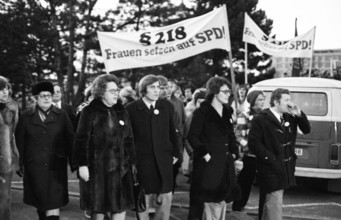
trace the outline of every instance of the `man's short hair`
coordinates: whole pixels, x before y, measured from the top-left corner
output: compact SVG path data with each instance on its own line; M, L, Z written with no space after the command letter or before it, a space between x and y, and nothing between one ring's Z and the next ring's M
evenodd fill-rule
M160 84L160 85L164 86L167 85L168 81L169 81L167 77L166 79L166 77L162 75L158 75L157 77L158 77Z
M115 75L109 74L103 74L98 76L97 76L93 82L91 90L91 92L94 98L102 98L106 90L107 83L112 82L116 83L117 87L119 85L119 81L117 77Z
M205 99L206 93L206 89L202 88L195 90L193 97L194 95L194 103L196 106L198 99Z
M278 88L272 92L270 100L270 105L272 108L275 104L273 103L276 101L280 102L278 101L282 98L282 94L286 94L290 95L290 91L288 89Z
M209 79L206 85L206 98L204 99L210 103L212 102L214 95L219 93L220 92L220 88L225 85L231 90L231 85L226 79L226 78L219 76L221 77L213 77Z
M184 87L184 91L190 89L191 93L193 94L196 89L196 87L192 85L185 85Z
M156 76L152 74L148 75L147 75L142 78L139 82L138 87L139 85L139 93L141 97L145 95L147 92L147 86L159 81L160 81L158 77L159 76Z

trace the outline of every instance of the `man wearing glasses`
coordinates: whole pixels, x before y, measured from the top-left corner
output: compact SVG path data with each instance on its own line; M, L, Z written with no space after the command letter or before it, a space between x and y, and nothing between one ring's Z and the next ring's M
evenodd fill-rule
M67 162L71 159L73 140L73 129L69 118L66 113L52 104L52 96L54 93L53 83L45 81L37 83L32 89L32 93L37 101L36 107L26 110L20 117L16 134L16 141L20 156L20 166L24 172L23 174L24 190L24 203L36 207L39 219L59 219L60 209L68 203L68 191Z

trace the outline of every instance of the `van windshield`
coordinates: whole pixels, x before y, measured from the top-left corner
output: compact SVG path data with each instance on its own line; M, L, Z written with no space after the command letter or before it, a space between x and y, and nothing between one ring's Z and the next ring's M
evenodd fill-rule
M317 92L290 92L292 101L297 104L306 115L317 116L323 116L327 115L328 109L327 96L325 93ZM265 91L266 99L265 103L265 108L271 107L270 106L269 102L270 104L271 91Z

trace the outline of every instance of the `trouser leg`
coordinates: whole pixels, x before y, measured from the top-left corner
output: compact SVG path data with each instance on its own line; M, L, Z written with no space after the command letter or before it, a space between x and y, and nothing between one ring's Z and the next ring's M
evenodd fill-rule
M204 207L203 220L225 220L226 212L226 202L224 201L217 203L204 203Z
M146 203L146 210L143 212L139 212L138 215L139 219L142 220L147 220L151 219L149 217L149 212L150 202L152 197L151 194L147 194L145 195Z
M177 184L176 179L179 172L179 169L181 165L181 163L175 163L173 166L173 187L172 191L174 194L175 189L177 186Z
M161 194L157 196L157 205L154 219L159 220L169 220L170 216L171 205L172 201L172 192L167 193Z
M246 155L243 159L243 168L238 177L238 185L240 186L241 192L241 199L233 202L232 209L234 211L241 211L246 205L248 201L251 190L255 175L256 175L256 158L247 156Z
M262 220L282 220L282 210L283 194L284 190L279 190L277 191L276 191L269 193L266 194L266 197L263 210Z

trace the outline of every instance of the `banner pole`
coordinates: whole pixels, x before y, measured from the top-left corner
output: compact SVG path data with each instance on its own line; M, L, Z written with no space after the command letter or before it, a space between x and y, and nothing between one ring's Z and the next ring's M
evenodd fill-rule
M230 39L228 39L228 43L229 45L230 51L226 51L228 52L228 56L230 65L230 69L232 85L232 92L235 104L235 106L236 112L238 107L237 103L238 103L236 87L235 78L234 70L233 66L232 57L232 50L231 43ZM226 10L226 16L228 16L227 8L225 8ZM228 23L227 26L228 28Z
M314 44L316 32L316 25L314 28L314 33L312 45L312 52L310 62L309 73L309 77L311 77L312 66L313 60L314 48Z
M245 69L244 67L245 75L245 85L249 84L248 83L248 51L247 42L245 42Z

